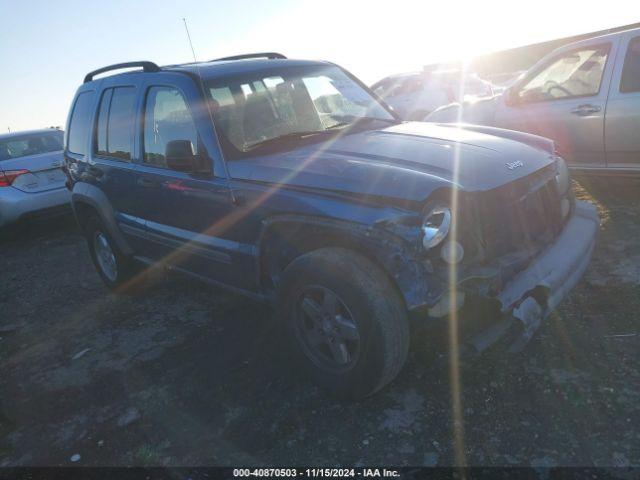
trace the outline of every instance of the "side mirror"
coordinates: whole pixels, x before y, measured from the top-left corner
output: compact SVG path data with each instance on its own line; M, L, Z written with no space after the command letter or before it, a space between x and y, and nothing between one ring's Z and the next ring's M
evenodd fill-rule
M165 158L167 167L173 170L184 172L196 172L199 168L199 156L194 153L192 142L188 140L172 140L167 143L165 150Z

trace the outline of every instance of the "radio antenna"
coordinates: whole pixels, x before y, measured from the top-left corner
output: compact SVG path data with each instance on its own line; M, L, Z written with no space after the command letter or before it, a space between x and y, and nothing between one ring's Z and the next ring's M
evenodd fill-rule
M198 63L197 62L195 51L193 46L188 27L185 17L182 18L186 32L188 39L189 44L193 55L194 62Z
M200 70L200 66L197 60L186 20L183 16L182 20L184 24L188 39L195 63L194 65L197 72L198 72L197 76L203 100L212 125L215 133L216 141L220 155L223 168L227 181L227 185L231 200L233 204L237 204L238 200L230 183L231 179L228 167L226 161L222 152L222 148L217 134L210 103L207 100L207 95L206 90Z

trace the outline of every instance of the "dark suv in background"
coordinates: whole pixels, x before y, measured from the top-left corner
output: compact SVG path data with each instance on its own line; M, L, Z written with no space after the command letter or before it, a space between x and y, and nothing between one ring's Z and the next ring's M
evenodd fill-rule
M375 392L396 377L406 359L409 343L409 316L423 323L446 317L454 326L459 309L485 307L490 315L477 319L461 340L481 351L501 337L511 349L519 349L580 277L589 262L598 225L594 207L573 200L567 168L549 140L527 134L476 126L445 126L403 122L365 86L342 68L327 62L289 60L278 54L254 54L200 63L159 67L149 61L115 65L88 74L73 100L67 127L65 156L75 215L87 238L91 256L103 281L116 291L137 284L141 265L161 264L276 306L295 355L318 383L341 397L361 397ZM139 67L134 71L95 79L94 75L125 67Z

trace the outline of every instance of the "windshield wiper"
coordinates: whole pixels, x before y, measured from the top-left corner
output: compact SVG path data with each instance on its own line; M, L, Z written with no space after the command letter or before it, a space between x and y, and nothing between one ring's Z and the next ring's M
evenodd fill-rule
M248 151L271 144L292 139L302 139L311 136L327 133L327 130L312 130L310 131L297 131L291 132L281 135L260 141L256 142L245 147L244 152Z
M331 117L341 121L340 123L329 128L332 128L339 125L342 126L350 124L355 124L363 122L369 122L378 121L393 124L401 123L396 119L391 119L375 117L366 116L346 115L331 115Z
M340 115L340 116L332 115L332 118L340 120L336 124L326 127L326 130L332 130L340 128L344 128L345 130L349 130L354 128L360 125L371 123L377 121L388 123L395 125L401 122L397 120L393 119L387 119L375 117L346 116ZM345 119L350 119L347 121L343 120Z
M387 119L374 117L347 115L332 115L331 117L341 121L322 130L298 131L291 132L271 138L256 142L245 147L243 151L247 152L265 146L283 141L301 139L312 136L330 133L334 133L334 129L343 127L354 126L360 123L378 121L394 124L401 123L395 119Z
M326 127L326 130L330 130L347 126L352 125L352 122L346 122L342 121L335 124Z

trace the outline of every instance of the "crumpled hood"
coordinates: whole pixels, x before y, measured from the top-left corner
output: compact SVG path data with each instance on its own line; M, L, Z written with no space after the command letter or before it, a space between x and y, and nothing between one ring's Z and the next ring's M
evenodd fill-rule
M466 191L490 190L539 170L553 162L553 144L539 137L510 131L477 126L449 126L417 122L408 122L381 129L347 135L282 153L229 162L230 172L233 177L275 183L283 183L297 186L380 196L386 196L421 201L437 188L455 185Z

